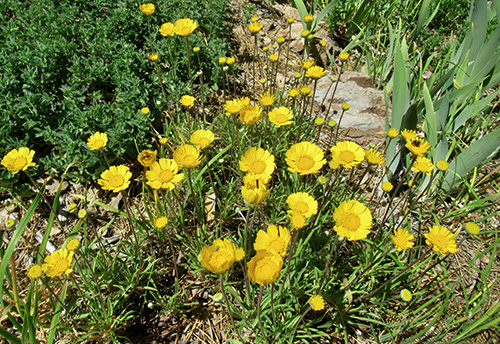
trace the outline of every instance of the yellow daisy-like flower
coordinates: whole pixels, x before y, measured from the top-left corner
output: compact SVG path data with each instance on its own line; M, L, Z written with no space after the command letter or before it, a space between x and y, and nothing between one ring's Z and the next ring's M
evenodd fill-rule
M271 225L267 226L267 232L260 230L258 232L254 244L254 249L257 251L262 250L266 250L277 253L283 257L285 257L288 246L291 238L290 231L286 227Z
M322 296L318 295L315 295L310 298L309 303L312 309L316 311L319 311L324 310L325 306L324 300Z
M305 16L304 17L304 22L306 23L310 23L314 20L314 16L313 14L309 14Z
M411 301L412 297L412 293L407 289L402 289L400 295L402 300L406 301L407 302Z
M347 103L343 102L345 103L342 103L341 108L345 111L349 110L351 105Z
M36 279L40 277L41 276L43 271L41 266L39 264L35 264L29 267L27 271L27 275L32 279Z
M245 105L240 111L239 119L243 122L249 125L253 125L257 122L263 117L262 112L262 108L261 108L257 105Z
M157 154L157 150L151 151L153 150L142 150L138 155L137 159L140 164L145 167L149 166L156 161Z
M97 132L96 133L89 137L87 141L87 145L91 150L95 150L100 149L106 146L108 141L107 133L103 133Z
M244 185L241 190L241 193L243 198L246 202L250 204L257 205L261 203L267 198L270 193L270 189L269 191L264 183L263 185L259 185L254 187L248 185Z
M275 158L269 151L262 148L252 147L241 157L239 163L239 167L241 171L251 173L260 177L265 177L270 176L273 172L275 168Z
M80 243L79 239L75 238L71 238L66 244L66 249L70 251L75 251L80 247Z
M308 30L304 30L301 32L301 36L304 38L308 37L310 33L310 31Z
M286 151L286 161L289 167L288 170L291 172L297 172L301 175L313 174L318 173L326 162L324 158L324 154L320 147L310 142L304 141L306 142L300 142L293 145Z
M449 168L449 164L444 160L440 160L436 162L436 166L439 170L444 171L445 171Z
M288 23L291 24L296 20L292 17L288 17L287 20Z
M292 227L292 230L297 230L302 228L308 225L307 221L303 214L298 212L293 211L289 211L288 214L289 219Z
M226 113L226 116L228 116L232 114L236 114L237 113L242 109L243 105L239 99L233 99L235 100L230 100L226 101L224 108Z
M160 229L166 227L168 224L168 218L164 216L160 216L162 217L159 217L154 220L155 226L156 228Z
M151 3L145 3L147 4L143 4L139 5L141 11L144 15L149 16L153 14L155 10L155 5Z
M71 266L74 252L66 249L59 249L50 255L45 258L45 262L42 266L42 270L46 271L46 275L51 278L56 277L62 276L64 274L69 275L74 270L69 266Z
M325 47L326 45L326 41L322 40L319 42L319 43L321 47Z
M306 59L301 61L300 65L302 69L307 71L309 69L313 66L314 66L314 60L310 59Z
M227 64L229 65L233 65L235 62L235 57L228 57L226 61Z
M332 161L343 166L345 168L350 169L361 163L364 159L365 155L363 148L356 143L351 141L341 141L331 148L332 157Z
M168 142L168 138L161 138L159 141L159 143L163 145L167 143Z
M300 93L299 89L293 88L289 91L289 97L294 98L296 98Z
M365 239L370 232L372 225L372 216L370 210L363 204L355 200L350 200L341 203L335 210L333 216L335 223L334 229L340 237L343 237L350 241L353 241Z
M104 190L111 190L116 193L126 189L130 184L130 179L132 176L132 174L127 166L123 165L117 166L112 166L101 174L101 179L98 179L98 184L101 185Z
M276 54L273 54L269 55L269 58L271 62L277 62L279 58L280 57Z
M312 95L312 91L311 87L307 86L301 86L300 88L300 92L303 96L307 96L307 97Z
M247 264L248 270L248 277L254 282L262 286L266 284L271 284L275 282L278 278L283 267L283 258L279 255L274 252L272 252L265 250L259 250L256 254Z
M264 26L256 21L254 22L253 22L248 25L248 29L249 29L251 33L255 34L259 32L263 27Z
M319 66L313 66L306 70L306 77L308 77L314 79L318 79L323 77L326 74L325 69Z
M218 63L222 65L226 63L227 60L226 57L219 57L218 59Z
M80 209L82 210L79 210L77 216L79 216L77 217L81 219L85 218L86 214L87 216L87 211L84 209Z
M315 120L315 122L317 125L321 125L324 124L325 120L325 119L321 117L317 117Z
M412 141L418 138L418 137L416 134L415 130L404 129L401 133L401 136L407 141L405 142Z
M15 220L13 219L7 219L6 222L6 226L9 227L9 228L14 226L15 224Z
M375 165L382 165L385 161L385 160L382 154L372 148L371 148L365 152L365 160L366 160L368 164Z
M176 35L183 36L187 36L194 32L194 30L199 26L196 22L191 19L185 18L186 19L181 19L177 20L174 24L174 31Z
M465 225L466 230L472 234L478 235L481 230L481 228L476 223L472 222L467 222Z
M188 107L192 107L193 106L196 99L195 97L188 95L183 95L180 100L180 103L184 106Z
M406 230L402 228L399 228L394 231L394 235L391 235L391 238L392 242L398 251L401 251L410 248L414 246L414 236L411 234Z
M198 148L192 145L184 144L185 145L178 146L173 153L173 157L175 161L180 167L188 168L193 168L197 166L201 163L201 157L200 152Z
M141 113L145 115L149 114L150 113L150 109L148 107L145 107L141 108Z
M433 250L440 253L444 256L448 252L453 253L457 252L457 247L455 242L453 233L449 231L446 227L436 225L429 229L429 233L423 235L425 236L427 245L432 245Z
M159 56L158 53L151 53L149 56L149 58L153 61L157 61Z
M151 165L146 173L147 184L155 189L165 188L164 189L172 190L175 188L175 184L183 180L185 174L181 173L178 173L178 166L174 159L161 159Z
M328 123L328 125L331 127L333 127L338 123L334 120L330 120Z
M417 137L412 140L407 142L405 146L406 147L415 155L421 157L431 148L430 143L421 138Z
M259 104L262 106L270 106L274 104L275 99L274 95L272 95L268 92L267 92L260 94L258 97Z
M258 17L257 16L253 16L249 19L253 22L258 21Z
M390 128L387 133L387 136L391 138L396 138L399 134L398 130L394 128Z
M286 39L284 38L286 37L278 37L277 39L277 43L281 45L282 44L284 43Z
M243 259L245 254L242 248L237 248L232 242L227 239L216 239L211 246L204 246L200 253L200 262L204 268L214 273L220 274L224 273L231 268L234 263Z
M161 35L166 37L170 37L174 36L175 32L175 27L173 23L169 22L162 24L159 30L159 31Z
M306 218L307 218L313 215L317 214L318 207L318 203L312 196L305 192L298 192L289 195L286 200L286 202L290 209L289 213L298 213L302 214Z
M393 184L391 182L387 181L381 184L382 189L387 192L390 192L393 188Z
M427 174L429 177L434 168L434 166L428 158L420 156L418 156L412 168L413 171L417 172L421 172Z
M7 155L5 155L1 162L2 165L7 168L8 171L16 175L20 170L25 171L29 167L35 166L35 162L32 162L35 152L36 151L30 149L26 147L22 147L18 149L20 150L15 149L11 150Z
M190 142L194 144L197 148L202 149L209 147L211 145L215 138L214 134L211 130L207 130L201 129L200 130L196 130L191 136L190 138Z
M344 53L346 52L339 54L339 56L338 56L341 61L345 61L348 60L349 56L349 53Z
M250 189L254 189L259 187L260 186L267 186L271 179L271 175L267 175L261 174L258 175L253 173L247 173L243 178L243 182L246 187Z
M270 111L268 115L269 119L270 122L274 124L276 128L294 123L293 119L294 115L292 111L286 107L278 107Z

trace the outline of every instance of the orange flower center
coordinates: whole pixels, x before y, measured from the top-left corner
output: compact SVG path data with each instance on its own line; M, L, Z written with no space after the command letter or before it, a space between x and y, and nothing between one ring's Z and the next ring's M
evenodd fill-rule
M300 213L306 213L308 211L308 207L307 203L300 201L298 202L297 202L294 208L294 210Z
M124 180L123 176L118 174L119 175L115 175L110 178L109 182L112 187L115 188L122 186L124 184Z
M348 213L344 218L342 221L342 226L346 228L347 230L351 231L355 231L359 228L360 224L360 221L359 216L353 213Z
M307 155L303 155L298 158L296 162L297 166L300 170L307 170L305 171L312 169L314 166L314 160L311 156Z
M341 160L347 163L350 163L354 161L355 157L354 153L352 151L346 150L347 151L342 151L339 156Z
M54 266L55 270L56 270L61 273L64 273L69 267L69 263L67 259L60 259L59 262L58 260Z
M167 170L163 170L159 173L158 178L161 182L166 183L170 182L172 180L174 176L172 172L173 171Z
M13 168L16 170L20 170L28 163L26 158L24 156L20 156L16 158L15 159L12 164Z
M251 164L249 169L251 173L260 174L261 174L265 171L266 165L266 163L262 160L258 159L260 160L254 160Z

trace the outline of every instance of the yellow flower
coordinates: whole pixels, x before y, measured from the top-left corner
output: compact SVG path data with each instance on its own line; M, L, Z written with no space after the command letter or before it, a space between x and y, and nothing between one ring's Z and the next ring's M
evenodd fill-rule
M294 123L293 119L294 115L292 111L286 107L278 107L270 111L268 115L269 119L270 122L274 124L276 128Z
M250 189L254 189L259 187L260 186L267 186L270 181L271 177L271 175L249 173L248 173L243 177L243 182L246 187Z
M399 134L397 129L394 128L390 128L388 132L387 131L387 136L389 136L391 138L396 138L398 135Z
M218 63L222 65L223 64L225 64L227 60L226 57L219 57L218 59Z
M287 212L291 213L293 212L302 214L306 218L307 218L313 215L317 214L318 206L317 202L312 196L305 192L298 192L289 195L286 200L287 205L289 206L291 210Z
M412 140L407 142L405 146L406 147L411 151L414 155L422 157L429 150L430 146L429 142L428 142L421 138L417 137L416 137Z
M70 251L76 251L80 246L80 241L76 238L71 238L66 244L66 249Z
M142 150L138 155L137 159L140 164L145 167L149 166L156 161L157 154L157 150L151 151L153 150Z
M353 241L365 239L370 232L372 225L372 216L370 210L363 204L355 200L349 200L341 203L335 210L333 216L335 223L334 229L340 237L343 237L350 241Z
M318 179L321 184L326 184L327 180L326 177L322 176L321 175Z
M194 48L193 46L193 52L196 53L200 51L200 47L199 46L195 46Z
M168 138L160 138L159 143L162 144L162 145L167 143L168 142Z
M120 165L118 166L112 166L101 174L101 179L98 179L98 184L101 185L104 190L111 190L114 192L119 192L126 189L130 184L130 179L132 176L132 174L127 166Z
M305 15L304 18L304 22L307 23L311 23L314 19L314 15L312 14L307 14L309 15Z
M294 75L294 76L296 79L300 79L302 76L303 75L299 72L295 72Z
M285 42L285 37L278 37L277 39L277 43L281 45L282 44Z
M256 21L254 22L253 22L248 25L248 29L249 29L251 33L255 34L259 32L263 27L264 26Z
M87 216L87 211L85 209L81 209L80 211L79 209L77 216L81 219L85 218L86 214Z
M392 242L398 251L399 251L410 248L414 246L414 236L411 234L406 230L400 227L394 231L394 235L391 235L391 238Z
M465 225L466 230L472 234L480 234L478 233L482 230L481 229L476 223L472 222L467 222Z
M391 182L387 181L385 182L383 182L381 186L384 191L389 192L393 189L393 186Z
M350 109L350 105L349 104L344 102L341 106L344 111L346 111Z
M313 66L314 66L314 60L310 59L306 59L301 61L300 65L302 69L307 71L309 69Z
M269 57L270 61L275 62L277 62L279 58L280 57L276 54L273 54L269 55Z
M233 65L235 62L235 57L228 57L226 61L227 64L229 65Z
M192 145L184 144L185 145L178 146L173 153L173 157L175 161L180 167L188 168L193 168L197 166L201 163L201 157L200 152L198 148Z
M446 227L438 226L440 225L436 225L429 229L429 233L423 235L425 236L427 245L432 245L433 250L440 253L444 256L448 252L453 253L457 252L457 247L455 242L453 233L449 231Z
M169 22L162 24L159 30L159 31L162 36L169 37L174 36L175 32L175 27L173 23Z
M309 303L312 309L316 311L319 311L324 310L325 306L324 300L322 296L318 295L315 295L310 298Z
M187 36L191 34L198 26L198 24L194 21L191 19L186 19L181 19L177 20L174 24L174 31L176 35L183 36Z
M25 171L29 167L35 166L35 162L32 162L35 152L36 151L30 149L26 147L22 147L18 149L20 150L14 149L12 150L2 159L1 164L6 167L9 172L16 174L20 171Z
M305 142L296 143L290 147L286 153L286 161L289 167L288 170L291 172L297 172L301 175L313 174L318 173L326 162L324 158L324 154L320 147L310 142L305 141Z
M42 274L42 268L40 265L36 264L33 265L29 267L31 268L28 268L27 274L29 278L35 279L39 278Z
M175 187L175 183L179 183L184 177L184 173L178 173L178 166L174 159L158 159L160 160L154 163L150 166L150 170L146 172L147 184L155 189L165 188L163 189L173 190Z
M304 96L310 96L312 95L312 91L311 87L307 86L301 86L300 89L300 93Z
M319 42L319 43L321 47L325 47L326 45L326 41L322 40Z
M300 93L300 91L296 88L292 88L289 92L289 97L293 98L297 97Z
M217 303L218 303L222 300L223 296L223 294L219 292L215 293L213 296L213 301Z
M365 157L365 153L363 149L357 143L350 141L341 141L331 148L332 157L332 161L343 166L345 168L350 169L361 163Z
M224 108L226 113L226 116L229 116L231 114L235 114L241 110L243 106L243 105L240 100L236 99L232 100L230 100L226 101Z
M436 166L439 170L444 171L445 171L449 168L449 164L444 160L440 160L436 162Z
M290 232L286 227L271 225L267 226L267 232L260 230L258 232L254 243L254 247L255 251L263 250L267 250L278 254L285 258L286 252L291 238Z
M288 17L287 20L288 23L291 24L296 20L292 17Z
M74 251L70 251L66 249L59 249L51 254L45 258L45 262L42 266L42 270L46 271L46 275L51 278L60 276L64 274L67 275L74 271L71 267Z
M332 127L333 127L337 124L335 120L330 120L328 123L329 126Z
M312 34L310 34L306 37L310 40L312 40L314 37L314 35Z
M153 61L157 61L159 56L158 53L151 53L149 56L149 58Z
M407 302L411 301L412 297L412 293L407 289L402 289L400 295L402 299L403 300Z
M345 61L349 58L349 54L347 53L340 53L342 54L338 54L340 55L338 56L341 61Z
M213 142L215 137L212 131L208 130L200 129L201 130L197 130L192 134L189 141L200 149L203 149L209 147L212 143Z
M315 123L318 125L322 125L325 121L325 119L321 117L317 117L315 120Z
M108 141L107 133L103 133L97 132L96 133L89 137L87 141L87 145L91 150L95 150L100 149L106 146Z
M264 250L259 250L256 254L247 264L248 270L248 277L254 282L262 286L266 284L271 284L275 282L278 278L283 267L283 258L279 255L275 253Z
M412 141L418 138L418 137L416 134L415 130L404 129L401 133L402 137L408 142L408 141Z
M292 226L292 230L299 229L303 228L304 227L308 224L303 214L298 212L293 211L289 211L288 214L289 219Z
M269 151L262 148L252 147L240 158L239 165L240 170L244 172L248 172L256 175L259 177L265 177L270 176L273 172L275 168L275 158Z
M9 228L14 226L15 224L15 220L11 218L10 218L6 220L6 226L9 227Z
M163 216L156 218L154 222L155 222L155 227L159 229L166 227L168 224L168 218L164 216Z
M424 157L418 156L412 168L413 171L417 172L421 172L426 174L430 176L432 171L434 168L434 166L428 158Z
M304 38L308 37L310 33L310 31L308 30L304 30L301 32L301 36Z
M267 189L266 185L259 185L255 187L251 187L247 185L243 185L241 191L242 196L246 202L250 204L257 205L261 203L267 198L271 191Z
M371 148L365 152L365 160L366 160L368 164L375 165L382 165L385 161L385 160L382 154L372 148Z
M148 107L145 107L141 108L141 113L145 115L149 114L150 113L150 109Z
M192 107L193 106L196 99L195 97L188 95L183 95L180 100L180 103L184 106L188 107Z
M249 125L253 125L262 118L262 108L261 108L257 105L245 105L240 111L239 119L243 122Z
M204 246L200 253L200 262L204 268L214 273L220 274L224 273L231 268L234 263L244 258L244 252L242 248L237 248L232 242L227 239L216 239L211 246Z
M258 17L257 16L253 16L249 19L253 22L254 22L258 21Z
M262 106L270 106L274 104L275 99L274 95L272 95L268 92L267 92L260 94L258 97L259 104Z
M318 66L313 66L306 70L306 77L308 77L314 79L318 79L323 77L326 73L322 67Z
M141 11L144 15L149 16L153 14L155 10L155 5L151 3L145 3L147 4L143 4L139 5Z

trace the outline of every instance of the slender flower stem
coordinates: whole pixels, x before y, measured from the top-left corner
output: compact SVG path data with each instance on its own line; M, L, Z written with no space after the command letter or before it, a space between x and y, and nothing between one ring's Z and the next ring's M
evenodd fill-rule
M272 321L274 328L278 328L276 326L275 312L274 307L274 284L272 284L271 289L271 309Z
M262 335L264 338L266 342L266 343L271 344L264 330L264 328L262 324L261 315L261 302L263 294L263 286L261 286L258 298L257 307L257 316L260 330L261 330Z

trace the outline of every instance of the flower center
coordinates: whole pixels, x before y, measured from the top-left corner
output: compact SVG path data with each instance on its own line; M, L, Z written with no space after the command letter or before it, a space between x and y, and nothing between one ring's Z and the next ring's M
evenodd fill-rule
M347 230L351 231L355 231L359 228L360 222L359 216L353 213L348 213L344 218L342 221L342 226L346 228Z
M408 241L407 241L406 237L398 235L394 238L395 245L398 247L403 248L406 246L406 245Z
M269 259L262 259L257 262L257 263L255 267L255 274L256 278L264 283L268 283L272 281L277 268L273 262Z
M69 267L69 263L67 259L62 259L58 261L57 261L55 265L54 266L55 270L56 270L61 273L64 273Z
M270 246L273 248L281 255L285 253L285 244L284 240L279 237L277 237L270 241Z
M172 180L174 176L172 172L173 171L167 170L162 170L159 174L158 178L161 182L166 183L170 182Z
M307 212L308 211L308 207L307 203L300 201L298 202L297 202L294 208L294 210L302 214Z
M12 164L15 170L19 170L23 168L27 163L27 159L23 156L19 156L14 160Z
M345 150L347 151L342 151L339 156L341 160L347 163L350 163L354 161L355 156L353 152L351 151Z
M296 162L297 166L300 170L309 170L313 168L314 164L314 160L311 156L307 155L303 155L298 158Z
M447 248L448 244L449 241L447 237L437 234L439 235L434 235L433 240L432 240L434 245L443 250Z
M96 139L94 143L94 146L101 147L105 146L104 145L104 141L100 139Z
M109 181L111 186L115 188L118 187L122 186L124 182L124 179L122 175L115 175L111 177Z
M255 160L251 163L250 168L250 172L253 173L257 174L261 174L265 171L266 165L264 161L259 159L260 160Z
M228 250L218 250L212 254L210 260L210 264L217 269L225 269L227 265L229 265L234 257L232 256Z
M187 167L196 165L196 157L192 155L186 155L183 160L184 165L187 166Z
M285 114L280 112L276 114L275 121L279 123L283 123L287 122L288 119L286 115Z

